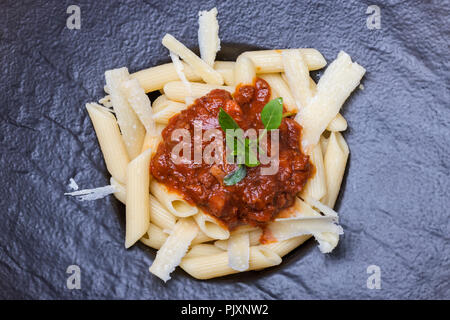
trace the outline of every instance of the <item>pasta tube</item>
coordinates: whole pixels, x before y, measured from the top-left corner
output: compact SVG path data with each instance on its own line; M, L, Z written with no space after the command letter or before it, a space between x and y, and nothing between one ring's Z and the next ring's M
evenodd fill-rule
M216 255L186 258L181 261L180 266L182 269L195 278L200 279L210 279L240 272L229 267L228 255L227 251ZM277 265L281 263L281 259L280 256L268 248L261 246L250 247L249 260L249 266L248 270L255 270L262 269Z
M324 204L332 208L336 201L338 195L344 174L349 153L349 149L345 140L339 132L332 132L328 141L327 147L324 159L324 164L328 194L321 200Z
M326 61L323 56L318 50L310 48L305 48L301 49L294 49L272 50L265 50L253 51L245 52L245 55L251 59L255 66L257 73L275 73L284 71L284 65L282 59L282 52L287 51L293 50L297 50L301 53L304 58L309 70L317 70L322 68L326 65Z
M164 87L165 94L169 99L174 100L180 102L186 102L186 97L189 97L189 93L181 81L175 81L167 83ZM191 83L192 97L197 98L201 97L207 94L212 90L217 89L221 89L230 92L230 94L234 93L234 87L226 86L220 86L207 84L197 83Z
M235 84L236 86L240 84L246 85L247 84L252 84L255 77L256 77L256 73L255 68L252 62L249 58L242 54L237 58L235 65L234 74L235 80Z
M213 217L201 211L195 215L194 219L199 227L208 237L215 239L228 239L231 233L225 228L221 226L219 221Z
M126 228L125 247L128 248L141 238L148 230L150 222L150 205L149 184L150 176L149 169L151 153L151 150L147 150L130 162L127 168L127 182L126 211Z
M166 241L168 237L168 234L164 232L158 227L151 223L148 229L148 230L140 240L141 242L150 247L159 250Z
M161 65L142 70L132 74L130 77L139 81L140 86L143 88L146 93L162 89L167 82L175 81L179 79L177 72L173 63L169 63ZM191 67L184 63L183 64L183 70L187 79L190 81L200 81L201 77L196 74Z
M182 196L168 190L166 186L160 183L155 180L152 180L150 187L151 192L155 198L159 200L160 202L169 212L178 217L188 217L194 215L198 212L198 208L189 204L189 203L184 200Z
M220 253L224 252L223 251L223 250L213 245L209 244L199 244L192 246L192 247L185 256L184 258L191 258L203 256L208 256Z
M317 200L318 200L325 196L327 190L327 186L322 151L320 144L317 144L312 150L310 157L311 162L314 164L315 169L315 173L313 177L308 180L301 194L304 195L309 196Z
M278 96L283 98L283 102L284 106L288 112L297 112L297 108L294 97L292 95L288 85L282 78L279 73L269 73L267 74L263 74L259 76L266 81L270 86L274 95L274 96Z
M126 181L126 172L129 161L129 157L115 117L109 110L95 103L87 103L86 107L94 127L108 172L120 182L125 183Z

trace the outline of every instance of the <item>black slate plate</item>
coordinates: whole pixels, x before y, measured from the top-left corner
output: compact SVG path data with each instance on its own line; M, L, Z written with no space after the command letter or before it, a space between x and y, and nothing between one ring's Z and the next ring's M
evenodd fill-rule
M448 24L449 8L445 2L401 1L323 1L313 3L297 1L169 1L107 1L2 1L0 27L0 99L2 107L0 118L0 202L3 213L0 222L0 298L12 298L242 299L385 298L450 298L449 231L449 159L450 131L448 42L450 32ZM170 32L190 47L195 47L197 39L197 11L218 6L222 42L269 48L312 47L319 49L329 62L343 49L368 70L363 82L365 89L356 91L345 105L343 113L351 126L345 135L351 150L348 172L338 207L345 232L337 249L330 255L322 255L312 241L288 255L280 266L259 272L253 272L207 281L197 281L179 270L173 273L172 280L165 285L147 272L156 252L141 245L124 250L123 206L111 197L93 202L79 202L62 194L68 190L69 178L74 177L82 188L107 185L108 178L92 126L83 105L102 97L105 69L126 66L133 72L167 60L167 52L159 42L165 32ZM81 9L81 30L66 29L67 7L76 3ZM381 7L381 29L368 30L366 8L373 3ZM81 270L81 290L69 290L66 285L68 265L78 265ZM367 289L368 265L378 265L381 270L381 289Z

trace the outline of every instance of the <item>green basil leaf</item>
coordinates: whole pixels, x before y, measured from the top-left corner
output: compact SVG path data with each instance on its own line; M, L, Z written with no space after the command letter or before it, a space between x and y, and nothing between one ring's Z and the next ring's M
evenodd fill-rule
M219 124L224 131L226 132L227 129L238 129L240 128L238 124L236 122L226 111L221 108L220 109L218 117Z
M266 130L270 130L277 129L280 125L282 120L283 110L283 101L281 97L279 97L268 102L264 107L261 113L261 120Z
M234 171L225 176L224 180L224 184L227 186L235 185L236 184L242 180L246 175L246 169L244 165L239 165L239 167Z
M254 150L257 150L257 140L251 140L247 137L245 140L245 165L249 167L255 167L259 165L260 165L260 163Z

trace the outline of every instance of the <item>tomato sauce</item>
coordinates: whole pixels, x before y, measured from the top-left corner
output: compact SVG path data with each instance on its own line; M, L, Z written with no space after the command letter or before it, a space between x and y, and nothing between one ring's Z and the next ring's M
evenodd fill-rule
M240 182L231 186L224 185L222 178L237 169L237 164L227 163L223 154L223 164L208 164L203 161L199 164L194 162L177 164L171 159L171 152L180 141L172 141L172 131L182 128L190 131L192 142L192 156L194 148L194 121L201 121L203 132L208 129L221 129L218 120L218 115L221 107L231 115L242 129L264 129L260 114L266 103L270 100L271 92L270 86L262 79L256 78L253 85L238 86L232 98L229 92L222 90L213 90L208 94L198 99L185 110L170 119L162 134L163 139L151 161L151 173L156 180L164 184L172 191L182 195L185 200L199 207L206 213L215 217L231 230L238 226L247 224L262 227L275 218L279 212L293 205L296 196L302 189L315 170L307 155L303 154L300 146L301 126L292 118L283 118L279 130L279 169L274 175L261 175L261 166L271 166L263 164L256 167L247 167L247 174ZM202 141L202 150L212 141ZM223 144L225 147L225 133L223 133ZM267 152L270 156L270 143ZM270 142L270 131L267 139Z

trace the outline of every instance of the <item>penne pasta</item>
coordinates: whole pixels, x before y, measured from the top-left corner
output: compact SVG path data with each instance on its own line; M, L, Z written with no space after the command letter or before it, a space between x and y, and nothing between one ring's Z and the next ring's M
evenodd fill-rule
M124 204L126 204L126 187L122 184L119 182L112 176L110 179L110 185L112 185L113 186L115 190L114 195L116 199L117 199Z
M162 109L154 114L154 119L157 123L166 124L168 123L170 118L179 113L187 108L187 105L183 103L178 102L169 100L166 107Z
M190 95L181 81L174 81L167 83L164 87L164 91L167 98L180 102L186 102L186 98ZM234 91L234 87L228 86L220 86L207 84L197 83L191 83L192 93L192 97L195 99L203 96L207 94L212 90L216 89L220 89L228 91L231 95Z
M162 94L155 99L152 104L152 109L153 113L156 113L160 111L166 107L169 103L170 101L166 96L165 94ZM177 79L176 79L172 81L177 81Z
M345 131L347 128L347 122L345 118L339 113L338 113L336 117L329 123L326 129L329 131Z
M255 68L252 62L249 58L242 54L237 58L235 65L234 71L235 85L236 86L241 85L252 84L256 76L256 73Z
M125 247L128 248L141 238L148 230L150 222L150 203L149 186L150 176L149 169L151 153L151 150L147 150L130 162L127 168L127 176L126 215L126 226Z
M356 63L352 63L350 56L341 50L336 60L331 63L321 78L317 86L317 93L304 110L302 110L302 115L296 118L303 127L302 136L302 140L303 150L307 150L319 142L319 138L330 122L338 113L341 107L350 94L359 84L361 79L365 73L365 69Z
M149 194L150 212L150 221L155 225L163 230L172 230L176 222L176 217L166 210L157 199L153 196ZM115 180L112 176L110 182L116 190L114 194L116 198L124 204L126 204L126 199L127 195L126 186Z
M128 154L131 160L140 154L145 134L145 129L138 117L129 104L123 91L123 85L129 78L129 76L127 68L121 68L119 69L109 70L105 72L106 83L111 96L111 100L117 119Z
M163 124L157 123L156 126L157 133L160 135L162 134L162 132L166 126L167 125Z
M301 218L311 218L316 217L318 216L318 212L313 209L309 204L305 202L301 199L297 197L296 196L295 202L293 206L280 212L275 221L289 220L293 220Z
M228 239L231 233L225 228L221 226L217 219L205 213L200 210L194 217L194 219L199 227L201 231L211 238L216 239Z
M159 90L163 88L165 84L169 82L178 80L179 76L173 63L169 63L161 65L142 70L132 74L130 77L137 80L146 93ZM183 70L186 77L189 81L200 81L201 77L196 74L191 67L184 63L183 64Z
M158 200L154 196L150 195L150 221L155 225L159 227L163 230L168 229L170 230L174 228L176 221L176 217L166 210Z
M281 257L285 256L288 253L302 244L312 236L310 235L303 235L301 236L295 237L290 239L263 245L262 247L266 248L274 252Z
M315 173L313 177L308 180L304 188L301 193L301 194L305 196L309 196L317 200L318 200L325 196L327 191L327 185L326 181L324 165L322 151L320 144L317 144L312 150L310 154L310 160L313 164L315 169Z
M120 182L125 183L126 181L126 172L129 161L129 157L115 117L109 110L95 103L86 103L86 108L93 124L106 165L108 172Z
M258 75L263 79L269 84L273 92L274 96L283 97L283 104L287 111L288 112L297 112L297 108L294 97L292 95L288 85L282 78L279 73L269 73L265 74Z
M245 232L249 234L249 240L250 246L255 246L260 244L260 238L262 234L262 230L260 228L256 228L256 229L249 231L251 232ZM227 250L228 246L228 240L218 240L214 242L214 245L223 250ZM236 233L237 233L237 231L233 231L230 235L230 236Z
M320 143L319 141L321 148L322 153L323 157L325 155L328 142L329 139L326 137L322 135L320 138Z
M166 34L162 39L162 43L166 48L175 53L185 61L205 82L210 84L221 85L223 84L223 80L222 76L209 65L181 43L170 34Z
M192 247L185 256L184 259L197 257L206 256L217 254L223 252L223 250L213 245L209 244L199 244L192 246Z
M153 195L169 212L178 217L188 217L194 215L198 212L198 208L189 204L188 202L184 200L182 196L168 190L166 186L154 180L150 184L150 190Z
M307 195L304 199L309 205L315 207L316 209L324 214L324 216L328 216L338 218L338 213L331 208L324 204L318 200L312 198L308 196Z
M208 279L251 270L258 270L280 264L285 255L313 236L322 253L329 253L336 247L343 232L337 212L333 210L342 182L349 153L348 147L340 132L346 130L348 125L339 109L364 76L366 70L341 51L324 72L317 85L309 71L323 68L327 64L319 50L310 48L252 51L241 53L235 61L215 61L220 45L217 8L199 12L198 44L200 52L199 56L167 32L162 39L163 46L168 49L172 62L139 71L130 75L126 67L105 71L105 96L97 103L88 103L86 107L97 135L110 177L110 186L67 193L71 195L90 193L89 199L95 199L111 193L126 206L125 247L129 248L138 241L158 251L149 271L165 282L178 265L196 279ZM255 148L261 162L252 163L249 150L270 130L272 150L263 158L264 150ZM163 137L186 130L177 145ZM236 145L227 149L226 155L220 143L224 132L226 143L232 142ZM180 160L181 147L185 158L194 151L194 163ZM161 93L152 103L148 92ZM254 131L247 131L240 137L241 130L264 128L254 135ZM190 140L195 146L186 144L187 132ZM295 125L293 116L302 128Z
M206 235L203 231L199 230L199 231L197 235L192 242L192 245L199 244L207 242L214 240L214 239Z
M273 50L269 50L251 51L245 52L245 55L251 59L254 64L256 69L256 73L275 73L284 71L284 67L282 59L282 52L287 51L295 50L300 52L304 58L309 70L317 70L322 68L326 65L326 61L323 56L318 50L310 48L304 48L300 49L293 49Z
M310 77L308 67L300 51L296 50L289 50L282 52L282 59L284 68L284 72L288 81L287 81L291 91L296 103L298 111L301 113L301 110L308 105L312 97L313 93L310 87Z
M249 254L250 248L249 233L245 232L240 232L238 233L231 234L228 240L228 249L227 247L228 255L228 259L229 265L233 270L242 271L240 272L247 270L249 267Z
M214 242L214 246L216 246L216 247L221 249L225 251L228 249L228 240L218 240Z
M191 242L197 234L199 229L193 220L189 218L187 219L180 219L176 224L170 235L158 251L155 259L149 270L152 273L160 278L165 282L170 279L170 274L180 262L186 253L189 247Z
M262 233L262 229L260 228L257 229L250 232L249 233L249 238L250 244L251 246L255 246L260 244L260 240Z
M162 139L161 133L157 131L159 131L157 126L155 124L155 130L156 134L151 134L153 133L146 132L143 143L141 151L141 153L145 151L150 148L152 151L152 156L157 150L157 148Z
M260 230L260 228L249 225L242 225L240 226L239 226L232 231L233 233L246 232L250 232Z
M221 74L224 80L224 84L228 86L234 86L235 81L234 80L234 72L235 62L233 61L216 61L214 64L214 69Z
M333 209L338 195L344 174L349 153L349 149L347 144L342 136L339 132L332 132L328 141L327 147L324 159L324 164L328 194L322 199L322 203Z
M193 277L199 279L210 279L240 272L231 268L229 265L227 252L223 252L215 255L185 258L181 261L180 266L181 268ZM256 270L266 268L280 264L281 260L280 256L268 248L261 246L252 246L249 251L249 266L248 270Z
M169 235L162 231L162 229L158 227L151 223L148 229L148 230L140 240L141 242L150 247L159 250L166 241Z

